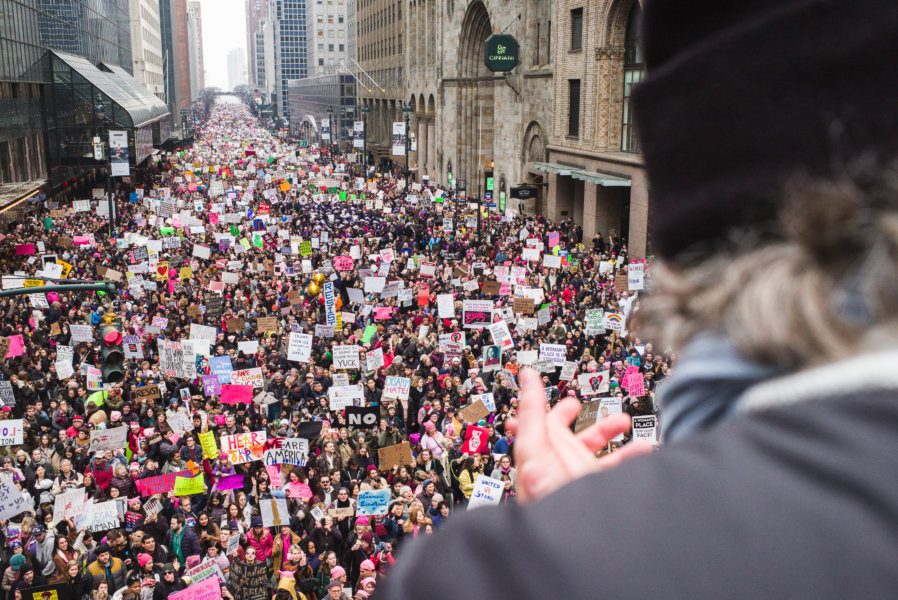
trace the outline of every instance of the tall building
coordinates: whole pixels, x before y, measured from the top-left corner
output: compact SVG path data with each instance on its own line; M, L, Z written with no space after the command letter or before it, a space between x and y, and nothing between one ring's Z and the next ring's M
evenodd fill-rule
M171 130L177 137L183 134L183 111L187 111L191 105L191 81L189 57L187 0L160 0L160 19L162 36L165 96L165 100L171 114Z
M9 4L21 4L34 6L31 10L37 11L40 34L40 44L44 47L121 67L129 73L133 73L131 43L130 10L128 0L105 0L101 2L94 0L41 0L32 2L14 2ZM11 22L15 9L11 6L12 13L3 13Z
M160 17L160 0L130 0L131 51L134 77L139 81L159 98L165 98L165 83L163 59L162 37Z
M599 231L606 239L613 234L627 241L630 256L643 257L648 253L649 194L630 101L633 86L642 80L644 68L638 28L640 9L638 0L555 0L553 18L557 31L552 41L552 51L555 58L554 105L547 159L534 165L546 175L548 196L543 214L554 220L569 217L582 226L587 240Z
M273 20L274 56L276 111L277 117L288 118L289 81L306 78L308 74L307 45L307 19L306 0L270 0L270 14Z
M83 126L89 123L97 94L112 102L125 102L121 91L105 90L79 74L71 76L81 85L76 92L54 81L54 63L60 67L59 80L67 70L49 50L55 50L83 63L117 85L131 86L132 61L129 0L68 0L64 2L0 0L0 213L17 205L18 198L42 189L51 195L65 183L85 177L96 165L83 166L78 159L69 160L71 156L91 152ZM147 113L150 119L139 118L137 125L157 126L158 107L153 106ZM121 125L137 130L133 118L122 119ZM150 148L154 142L150 130Z
M232 48L227 55L228 83L229 90L233 90L240 85L247 85L246 53L240 48Z
M411 106L410 137L415 140L407 162L421 181L425 176L444 185L464 186L469 196L492 196L495 211L510 208L533 211L540 201L544 202L543 172L535 166L535 162L544 162L553 115L553 65L550 59L548 40L554 36L551 11L554 1L544 0L481 0L441 3L436 0L417 0L410 3L404 23L407 41L404 58L408 75L405 102ZM500 31L513 36L518 44L518 64L506 73L490 71L485 64L486 39ZM528 203L510 203L512 191L527 187L536 198ZM394 111L379 127L387 127L390 120L400 121L401 115ZM503 46L502 52L514 50ZM402 163L403 157L392 157Z
M354 6L349 12L349 17L353 22L354 36L350 36L354 51L351 55L361 69L351 66L350 70L359 78L358 92L360 103L369 109L359 119L366 121L368 158L377 161L391 158L392 123L402 118L401 106L406 95L404 72L406 45L402 42L409 39L405 29L403 6L406 0L354 0Z
M347 46L348 42L347 2L320 1L308 2L307 28L308 32L308 74L312 76L338 73L348 54Z
M188 59L190 74L190 100L197 100L205 86L202 28L201 3L197 0L188 0L187 5Z
M262 31L266 23L271 23L269 0L245 0L247 45L247 54L246 58L248 82L251 88L256 89L264 87L264 85L258 85L257 81L264 81L265 62L264 57L264 47L262 35ZM271 39L273 44L273 36Z

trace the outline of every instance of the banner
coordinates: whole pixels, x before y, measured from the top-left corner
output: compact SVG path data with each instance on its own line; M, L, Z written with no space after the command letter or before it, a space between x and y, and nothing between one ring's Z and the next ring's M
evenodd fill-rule
M392 155L397 156L406 156L406 137L405 122L394 122L392 130Z
M331 139L330 126L329 120L323 120L321 123L320 132L320 136L322 141L327 141L328 143Z
M174 489L176 479L178 476L185 477L192 475L192 471L188 469L182 471L171 473L149 478L135 480L135 483L141 496L149 496L157 494L166 494Z
M365 134L364 121L354 121L353 128L353 147L356 148L363 149L365 145Z
M126 130L109 130L109 137L111 176L116 177L121 176L126 177L130 176L128 136Z
M327 325L332 326L336 325L337 321L335 299L333 283L331 282L326 282L323 286L326 320Z

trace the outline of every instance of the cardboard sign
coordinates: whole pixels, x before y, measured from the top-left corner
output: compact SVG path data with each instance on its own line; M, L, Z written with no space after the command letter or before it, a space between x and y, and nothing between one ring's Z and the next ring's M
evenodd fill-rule
M481 419L485 418L490 414L490 410L486 406L482 400L477 400L477 401L464 408L459 411L459 416L463 418L468 423L478 423Z
M245 328L245 322L243 318L230 318L226 320L226 328L229 333L237 333L242 332Z
M261 317L257 319L256 330L261 333L262 332L277 332L278 328L278 321L276 317Z
M260 500L259 505L264 527L271 527L283 525L290 525L290 515L285 498L276 498L274 499Z
M355 513L354 509L350 506L351 507L338 508L334 508L328 509L327 514L333 518L344 517L352 517Z
M161 396L158 384L150 384L141 387L135 388L135 396L139 399L146 401L151 399L160 400Z
M408 465L412 463L413 459L411 449L409 442L403 442L400 444L384 447L378 449L378 455L379 463L383 468L388 469L395 465Z
M533 314L535 309L535 301L531 298L522 298L516 297L513 301L513 311L517 314Z

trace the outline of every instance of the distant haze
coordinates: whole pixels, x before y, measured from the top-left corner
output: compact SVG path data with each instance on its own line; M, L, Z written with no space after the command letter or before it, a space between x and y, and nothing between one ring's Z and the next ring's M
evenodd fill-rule
M245 0L201 0L202 12L203 38L206 86L227 89L228 85L227 54L233 48L241 48L245 53L246 45Z

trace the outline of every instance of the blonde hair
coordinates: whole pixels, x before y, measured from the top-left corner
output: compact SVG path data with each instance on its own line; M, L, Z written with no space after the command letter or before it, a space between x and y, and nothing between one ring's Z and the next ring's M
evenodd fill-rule
M746 359L795 369L845 358L869 344L870 336L898 340L898 177L895 168L881 169L871 178L846 177L837 181L813 181L806 178L796 179L787 187L778 221L773 224L773 241L758 241L770 233L761 226L732 235L723 249L681 268L656 261L651 270L655 291L637 314L641 332L672 346L680 347L701 331L724 335Z

